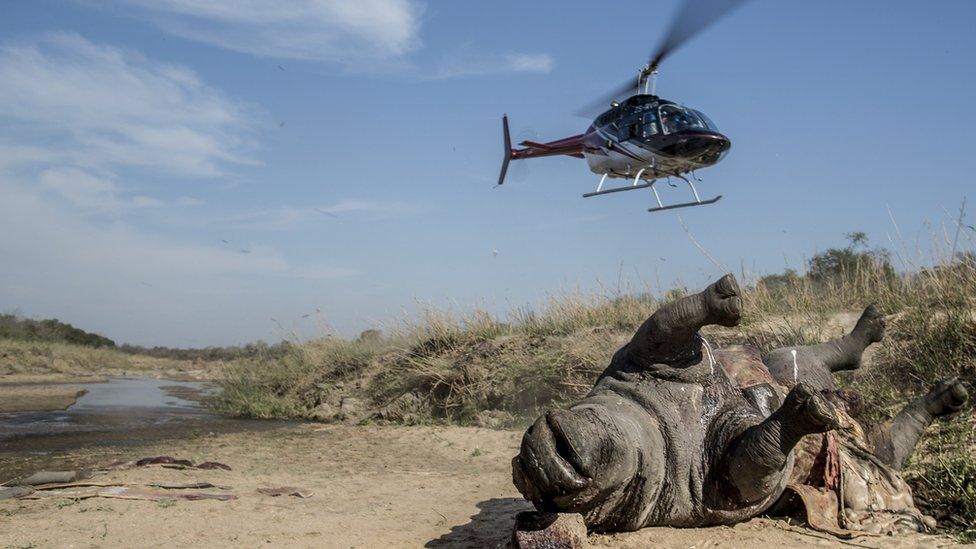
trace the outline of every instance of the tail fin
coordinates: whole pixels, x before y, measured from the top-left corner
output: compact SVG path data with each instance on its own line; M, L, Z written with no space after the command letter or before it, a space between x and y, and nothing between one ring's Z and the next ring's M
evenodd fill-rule
M510 160L511 160L513 151L511 143L507 114L503 116L503 120L504 152L504 156L498 181L499 186L503 184L506 176Z

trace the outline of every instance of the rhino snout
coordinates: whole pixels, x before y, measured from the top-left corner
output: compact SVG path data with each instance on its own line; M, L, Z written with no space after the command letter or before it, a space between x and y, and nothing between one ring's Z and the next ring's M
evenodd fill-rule
M589 433L595 429L586 418L573 411L551 411L538 419L524 435L519 455L513 459L513 479L518 489L529 499L539 503L550 502L557 498L561 501L575 500L574 496L587 489L591 484L594 465L592 446Z

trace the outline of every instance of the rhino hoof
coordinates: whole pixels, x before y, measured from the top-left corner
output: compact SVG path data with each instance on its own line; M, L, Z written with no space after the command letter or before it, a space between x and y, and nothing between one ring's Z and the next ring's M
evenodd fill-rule
M952 414L960 410L965 405L968 400L969 396L968 392L964 385L956 377L948 380L944 380L940 382L928 393L927 397L928 411L935 417L943 416Z
M866 307L853 330L854 334L861 334L871 343L878 343L884 338L886 323L884 316L873 303Z
M824 396L817 392L809 385L805 383L799 383L789 393L783 405L783 409L793 417L789 419L799 425L805 433L822 433L838 428L839 421L833 406Z
M705 305L709 315L708 323L729 327L738 325L741 318L742 305L738 283L733 275L727 274L704 290Z

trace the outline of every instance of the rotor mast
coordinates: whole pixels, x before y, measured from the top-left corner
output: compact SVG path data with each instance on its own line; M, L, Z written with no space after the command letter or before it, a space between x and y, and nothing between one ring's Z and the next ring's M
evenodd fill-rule
M643 94L656 95L656 87L658 71L657 66L648 64L639 71L637 82L637 94Z

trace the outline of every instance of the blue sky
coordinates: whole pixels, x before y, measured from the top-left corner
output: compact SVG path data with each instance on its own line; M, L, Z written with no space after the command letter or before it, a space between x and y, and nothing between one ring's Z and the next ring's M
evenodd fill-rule
M493 188L502 153L499 116L509 112L515 136L549 140L581 132L589 122L571 114L636 71L664 31L678 2L458 2L411 0L305 0L274 8L264 1L126 0L4 2L0 15L0 310L61 319L129 343L197 346L330 333L349 335L416 315L426 303L463 312L477 306L498 313L564 292L697 287L727 270L752 276L802 265L813 252L844 243L843 233L857 229L914 261L927 261L966 193L971 194L976 86L976 3L752 1L680 49L662 68L658 94L706 112L734 142L724 162L701 173L703 194L726 196L717 206L651 215L649 193L635 192L583 200L598 180L579 159L542 159L514 168L506 186ZM966 231L961 246L971 250L976 234ZM681 222L713 259L692 244Z

